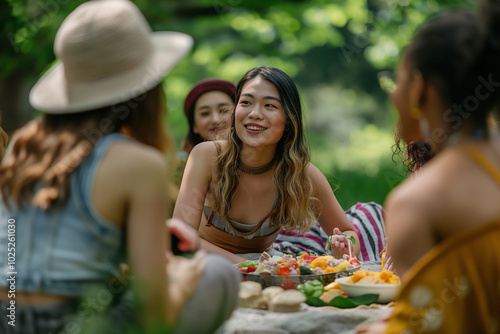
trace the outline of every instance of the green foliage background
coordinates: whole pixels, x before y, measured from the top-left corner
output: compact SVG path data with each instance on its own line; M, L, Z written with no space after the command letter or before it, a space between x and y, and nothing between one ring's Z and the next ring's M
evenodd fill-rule
M217 77L237 82L242 75L254 66L275 66L287 72L297 82L306 111L307 134L310 140L312 160L325 174L330 181L342 206L346 209L358 201L375 201L381 204L390 190L405 178L406 174L402 166L393 162L391 149L396 118L386 95L379 87L377 73L383 70L394 70L404 47L420 24L441 10L449 8L472 8L475 2L464 0L291 0L194 0L172 1L135 0L149 21L153 30L173 30L185 32L193 36L196 44L189 56L170 73L164 84L167 97L169 112L167 123L178 145L182 140L188 128L182 109L184 98L192 85L201 79ZM0 28L3 37L0 41L0 87L14 83L30 87L54 59L52 44L57 29L66 15L84 1L54 0L8 0L0 2ZM32 117L35 113L26 104L18 103L20 108L2 107L2 118L4 122L15 113L26 112Z

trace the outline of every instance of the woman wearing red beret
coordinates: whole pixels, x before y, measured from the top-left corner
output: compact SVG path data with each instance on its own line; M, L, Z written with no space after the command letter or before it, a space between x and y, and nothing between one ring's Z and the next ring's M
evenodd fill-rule
M188 94L185 100L184 111L189 123L189 131L187 136L183 142L182 148L185 152L189 153L195 145L206 140L212 140L216 138L218 134L228 126L230 119L230 114L234 108L236 88L234 84L228 81L217 79L208 79L197 83Z
M181 146L183 151L177 153L177 160L174 175L174 183L179 188L183 176L184 170L187 160L187 156L196 145L207 140L215 140L220 134L225 129L229 126L231 115L234 109L236 89L235 85L229 81L218 79L208 79L199 82L193 87L186 97L184 105L184 111L189 123L189 131Z

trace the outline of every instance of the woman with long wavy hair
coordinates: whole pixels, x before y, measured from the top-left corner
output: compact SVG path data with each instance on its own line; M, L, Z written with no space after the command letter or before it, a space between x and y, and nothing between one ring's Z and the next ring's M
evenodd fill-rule
M188 225L171 219L166 226L172 196L168 192L169 177L165 155L169 145L169 136L164 126L165 104L161 82L166 75L191 49L192 37L178 32L152 32L140 10L130 1L104 0L86 2L75 9L63 22L56 35L54 48L59 61L40 78L30 93L30 104L44 114L15 133L0 168L0 244L0 267L3 275L0 284L0 333L132 333L157 333L160 329L170 333L213 333L230 314L236 305L239 277L229 260L199 252L191 259L174 256L170 250L170 235L174 232L181 240L179 247L195 247L197 235ZM219 306L207 310L203 307L207 301Z
M302 111L298 90L290 77L280 70L272 67L257 67L246 73L237 85L235 113L225 141L208 142L197 145L190 154L174 211L174 217L183 219L197 229L202 239L202 247L211 252L222 254L234 262L240 262L245 259L241 255L269 250L280 229L307 231L317 219L332 240L332 253L338 257L349 253L347 236L352 236L357 240L355 231L335 197L328 181L310 161L303 128ZM355 257L359 252L359 242L352 246L351 252Z

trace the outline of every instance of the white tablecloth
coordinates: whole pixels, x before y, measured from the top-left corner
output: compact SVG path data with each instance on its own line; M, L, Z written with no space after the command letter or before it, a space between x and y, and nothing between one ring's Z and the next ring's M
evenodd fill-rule
M296 334L313 334L317 333L326 334L352 334L359 325L376 322L385 312L389 312L393 304L387 305L372 304L371 306L363 306L353 309L339 309L328 307L313 307L303 304L300 312L290 313L278 313L262 310L243 308L239 308L234 311L232 315L219 329L215 334L283 334L287 333ZM363 263L362 270L380 271L380 262Z

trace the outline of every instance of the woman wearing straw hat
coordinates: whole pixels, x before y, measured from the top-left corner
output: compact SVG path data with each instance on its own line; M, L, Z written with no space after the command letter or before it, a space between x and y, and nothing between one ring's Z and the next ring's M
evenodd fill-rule
M164 104L161 80L191 49L192 39L184 34L173 32L152 32L141 12L132 2L121 0L104 0L84 3L67 17L57 32L54 48L59 61L39 80L30 93L30 103L44 115L32 121L16 133L0 169L0 184L2 199L0 206L0 241L5 246L0 249L0 266L2 270L0 304L3 314L0 324L0 333L57 333L80 330L126 333L125 323L140 323L142 333L168 325L177 333L212 333L231 313L236 303L239 276L228 261L199 252L191 260L175 257L165 250L170 248L165 226L168 214L167 168L163 154L168 149L169 137L163 126ZM170 221L169 226L180 238L185 249L195 247L197 235L180 221ZM98 321L100 312L109 309L108 327ZM120 275L119 266L123 261L130 265L130 273ZM140 307L127 314L130 297ZM203 308L206 302L211 302L211 309Z

